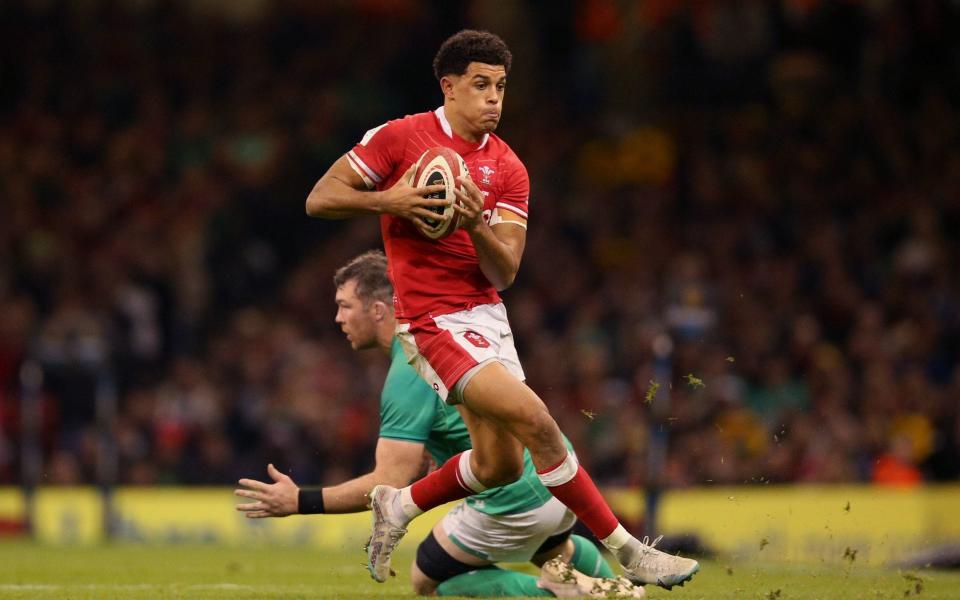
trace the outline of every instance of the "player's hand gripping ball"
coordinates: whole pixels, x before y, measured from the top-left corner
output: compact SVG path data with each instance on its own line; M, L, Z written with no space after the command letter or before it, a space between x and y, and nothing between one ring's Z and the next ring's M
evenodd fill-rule
M454 204L458 202L454 190L457 185L457 178L463 176L469 177L468 167L460 155L449 148L437 146L430 148L423 153L418 161L411 184L415 187L420 187L443 184L446 190L426 195L426 198L447 199L451 200L451 205L436 207L425 207L438 214L442 218L424 220L429 229L420 232L428 238L436 240L448 236L456 231L460 223L460 213L454 209ZM464 185L459 188L465 192Z

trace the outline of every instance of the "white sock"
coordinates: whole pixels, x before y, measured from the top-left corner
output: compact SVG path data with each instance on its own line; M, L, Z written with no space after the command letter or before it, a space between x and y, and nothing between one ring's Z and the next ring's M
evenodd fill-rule
M394 501L397 503L395 507L399 512L405 516L408 521L420 515L424 512L412 499L411 486L406 486L400 490L400 493L396 495Z
M537 474L542 484L547 487L553 487L562 485L572 480L578 474L579 465L575 455L572 452L568 451L567 455L563 462L548 472Z
M620 524L618 524L615 530L608 536L601 541L609 550L617 550L624 546L633 536Z
M471 449L461 453L458 463L458 470L462 483L474 493L479 493L484 491L488 488L478 480L473 472L470 464L470 460L473 450Z

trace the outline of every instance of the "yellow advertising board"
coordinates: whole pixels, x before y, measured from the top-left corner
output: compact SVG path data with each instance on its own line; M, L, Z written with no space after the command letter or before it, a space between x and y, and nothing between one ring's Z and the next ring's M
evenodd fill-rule
M856 552L857 560L877 564L901 558L914 551L960 539L960 522L955 513L960 504L960 485L924 487L912 490L883 489L866 486L767 486L689 489L666 492L661 502L658 529L665 534L694 534L707 546L733 559L841 562L851 552ZM151 543L276 544L312 546L360 552L369 530L369 514L297 516L280 519L248 519L234 509L238 500L229 488L127 487L113 491L113 533L118 539ZM41 488L35 493L35 533L39 540L55 544L90 544L104 540L104 504L97 488ZM617 512L634 520L642 518L643 494L639 490L606 490ZM0 488L0 519L9 521L23 518L25 507L18 488ZM414 521L408 537L420 541L448 507L441 507Z

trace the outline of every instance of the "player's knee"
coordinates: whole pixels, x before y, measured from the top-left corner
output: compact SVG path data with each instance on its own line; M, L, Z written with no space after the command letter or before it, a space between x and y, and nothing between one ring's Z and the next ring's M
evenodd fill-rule
M516 463L512 463L503 466L500 472L499 483L496 485L503 486L515 482L523 475L523 462L517 462Z
M478 476L479 481L487 488L491 488L498 487L510 484L518 480L522 472L522 465L519 469L507 466L502 466L496 469L492 469Z
M523 471L522 455L518 460L500 460L492 464L481 464L476 475L477 479L487 488L497 487L509 484L519 479Z
M432 596L436 594L437 582L429 578L417 567L415 562L411 567L411 582L414 592L420 596Z
M420 596L434 596L436 592L436 586L434 582L427 580L413 580L411 581L414 593Z

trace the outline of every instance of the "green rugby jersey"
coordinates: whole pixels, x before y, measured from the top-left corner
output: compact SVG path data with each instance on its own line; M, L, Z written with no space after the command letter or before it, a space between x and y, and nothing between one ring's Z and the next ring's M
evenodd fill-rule
M452 456L471 447L468 431L456 408L446 404L409 364L398 340L394 338L391 349L391 363L381 395L381 410L380 437L390 439L423 443L437 464L441 465ZM528 451L524 450L524 470L519 480L509 485L489 490L467 498L467 503L477 510L492 515L517 513L532 510L542 505L552 497L539 480Z

